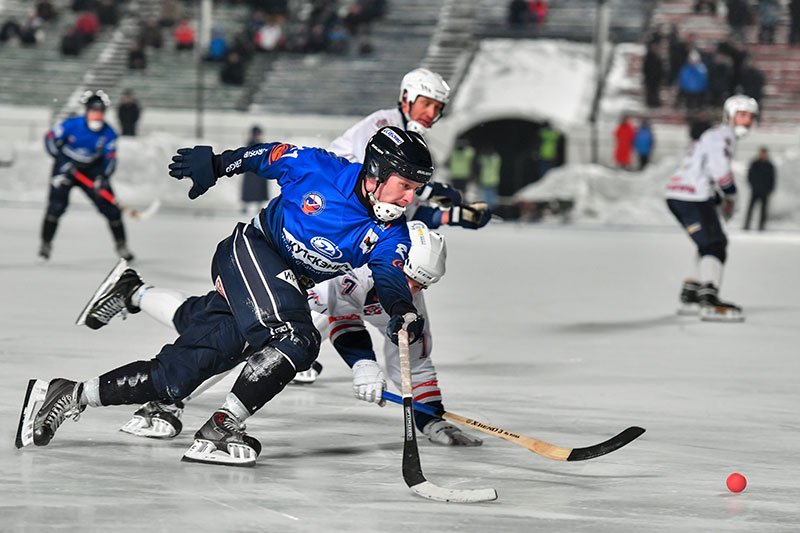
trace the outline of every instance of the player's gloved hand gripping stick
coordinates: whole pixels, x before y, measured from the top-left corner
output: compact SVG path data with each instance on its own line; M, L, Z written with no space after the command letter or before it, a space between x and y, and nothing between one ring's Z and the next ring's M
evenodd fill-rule
M96 187L94 180L76 169L72 169L71 174L76 180L88 188L94 189L99 196L129 215L133 218L139 220L145 220L153 216L160 206L160 200L155 198L148 207L140 211L120 202L112 192L106 188L102 187Z

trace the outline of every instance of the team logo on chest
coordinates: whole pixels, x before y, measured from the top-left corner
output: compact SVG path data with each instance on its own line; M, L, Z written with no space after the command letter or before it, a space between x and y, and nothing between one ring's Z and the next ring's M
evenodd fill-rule
M309 192L304 195L302 205L302 212L307 215L314 216L319 215L325 208L325 198L317 192Z
M316 236L311 239L311 245L318 251L324 255L332 259L336 259L342 256L342 253L338 246L328 239L320 236Z

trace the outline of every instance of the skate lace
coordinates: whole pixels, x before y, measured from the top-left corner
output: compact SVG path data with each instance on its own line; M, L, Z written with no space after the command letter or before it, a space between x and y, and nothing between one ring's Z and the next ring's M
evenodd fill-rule
M234 418L230 416L226 416L222 423L222 427L236 436L241 440L245 434L246 425L243 423L238 423Z
M120 313L121 313L123 319L127 318L127 311L123 296L115 296L110 298L95 310L93 314L100 321L107 324L113 317Z
M81 411L73 394L63 396L57 400L53 407L48 414L43 424L47 426L54 432L57 430L67 417L71 417L74 421L78 421L80 417Z

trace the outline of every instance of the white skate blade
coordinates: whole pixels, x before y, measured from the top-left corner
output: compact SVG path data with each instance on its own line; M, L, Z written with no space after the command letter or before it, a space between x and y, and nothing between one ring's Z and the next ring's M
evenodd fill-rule
M128 264L126 260L121 257L115 266L99 286L92 297L84 308L76 321L76 325L80 326L85 324L86 319L91 308L105 291L116 283L124 271L128 268Z
M152 418L152 424L148 424L147 420L143 417L135 415L129 421L120 428L121 432L140 437L163 439L169 439L175 437L178 433L175 427L167 421L160 418Z
M721 307L702 307L700 313L700 317L702 321L713 322L745 322L745 317L741 311L737 311L729 308Z
M231 466L251 467L255 465L257 455L254 449L248 446L240 444L228 444L228 453L218 449L211 441L200 439L196 439L191 447L182 457L182 461Z
M700 305L696 303L688 303L686 304L682 304L677 310L677 315L682 316L698 316L700 313Z
M15 441L16 448L21 448L33 444L33 426L36 415L42 406L49 386L49 382L44 380L32 379L28 384Z

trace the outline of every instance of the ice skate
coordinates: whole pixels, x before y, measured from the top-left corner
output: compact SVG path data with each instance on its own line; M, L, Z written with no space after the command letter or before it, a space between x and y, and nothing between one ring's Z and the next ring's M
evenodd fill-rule
M314 361L309 369L305 371L297 373L294 378L289 384L301 385L305 385L314 383L322 371L322 367L321 363Z
M79 402L83 385L66 379L58 378L48 382L41 380L30 380L28 386L18 428L15 444L18 449L33 444L40 446L45 446L50 442L56 431L67 417L71 417L77 421L85 406L81 406Z
M261 449L261 445L259 441L245 433L246 426L226 410L218 410L212 416L195 435L195 440L191 447L183 456L182 461L195 462L233 466L254 466Z
M92 329L98 329L106 325L116 315L121 313L124 319L128 313L134 314L140 311L139 307L135 306L131 303L131 297L144 283L135 270L129 268L126 259L120 259L117 264L103 281L85 307L76 321L76 325L85 325Z
M52 249L52 244L49 242L42 242L39 249L38 257L41 262L49 261Z
M482 445L483 441L479 438L475 437L464 432L457 427L442 419L434 419L427 423L422 431L432 443L448 446L467 446L472 447Z
M718 298L718 290L713 284L709 283L704 285L699 289L698 294L700 302L700 316L702 321L733 322L741 322L745 320L741 307L731 303L723 301Z
M698 291L702 286L694 280L684 280L680 296L680 306L678 309L677 314L683 316L697 316L700 312L700 299L699 301Z
M182 430L182 424L180 419L182 415L182 409L172 405L163 404L159 402L152 401L144 404L136 411L131 419L121 427L120 431L133 435L143 437L165 439L176 437Z
M122 241L123 242L117 242L116 247L116 253L120 258L130 262L134 260L134 255L130 251L127 246L126 242Z

